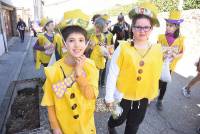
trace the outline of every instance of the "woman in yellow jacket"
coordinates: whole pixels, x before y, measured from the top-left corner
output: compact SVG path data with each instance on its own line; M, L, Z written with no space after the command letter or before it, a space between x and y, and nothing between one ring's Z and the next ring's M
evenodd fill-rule
M115 51L112 57L108 76L106 86L106 93L105 100L108 107L112 108L115 100L121 100L120 105L123 110L121 114L118 118L110 117L108 123L108 128L109 134L117 134L115 127L119 126L126 120L125 134L136 134L138 130L139 126L144 119L149 100L153 100L158 94L158 83L161 73L163 60L162 50L161 45L155 44L151 44L147 41L152 30L154 25L156 25L158 21L156 16L157 12L157 7L150 3L144 3L129 12L129 15L132 19L132 29L134 41L130 42L122 41Z
M170 72L174 72L177 63L181 58L183 54L184 50L184 37L180 35L180 23L184 22L183 21L183 19L180 19L180 11L174 10L175 11L171 11L168 19L164 19L166 20L166 33L164 34L159 35L158 40L158 44L159 42L162 46L164 55L164 61L167 57L169 61L170 59ZM156 106L158 110L162 110L163 108L162 101L166 91L167 86L167 82L160 80L159 83L160 92L159 96L157 100Z
M55 28L53 21L46 18L43 18L40 23L41 26L43 26L44 32L37 35L38 38L34 46L34 50L36 50L35 58L36 62L36 69L39 69L41 65L41 64L45 67L47 66L50 60L52 54L55 52L55 56L56 60L60 60L58 59L62 58L63 53L62 52L63 42L61 36L59 34L55 34L54 31L54 26Z

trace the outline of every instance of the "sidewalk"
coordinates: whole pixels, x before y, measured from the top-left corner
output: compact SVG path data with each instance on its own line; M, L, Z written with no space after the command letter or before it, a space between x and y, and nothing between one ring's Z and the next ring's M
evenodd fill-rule
M26 33L24 43L21 43L20 39L15 37L12 38L8 43L8 53L5 53L1 56L0 57L0 94L0 106L2 102L2 101L11 81L17 80L19 75L25 58L32 40L32 37L27 34Z

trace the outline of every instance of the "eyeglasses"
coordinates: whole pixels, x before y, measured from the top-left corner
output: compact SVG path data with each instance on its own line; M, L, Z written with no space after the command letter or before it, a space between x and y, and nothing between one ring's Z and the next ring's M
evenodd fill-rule
M133 28L137 31L142 31L143 30L144 32L148 32L153 28L150 26L143 26L145 27L137 26L133 26Z

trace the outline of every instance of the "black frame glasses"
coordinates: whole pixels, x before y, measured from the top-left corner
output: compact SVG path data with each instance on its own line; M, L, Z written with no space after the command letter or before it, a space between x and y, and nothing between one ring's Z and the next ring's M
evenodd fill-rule
M142 26L144 27L140 26L133 26L133 27L136 31L140 31L149 32L152 28L152 26Z

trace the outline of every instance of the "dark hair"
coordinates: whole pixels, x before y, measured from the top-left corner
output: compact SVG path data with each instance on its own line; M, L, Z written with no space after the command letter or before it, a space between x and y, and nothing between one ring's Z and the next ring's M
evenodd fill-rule
M45 25L43 29L46 31L47 31L46 25L47 26L49 26L50 23L54 23L53 22L51 19L50 21L48 21Z
M175 31L173 36L175 37L173 38L178 38L180 35L180 25L176 24L175 24L177 28L176 31Z
M66 42L66 40L70 34L74 33L78 33L82 34L85 38L86 41L87 39L87 31L83 28L77 25L70 25L72 26L68 26L64 28L61 32L64 39Z
M132 20L132 26L135 26L136 21L139 19L145 18L149 20L152 27L153 25L153 19L150 17L146 15L142 14L138 14L134 16Z
M140 19L145 18L149 20L150 22L151 27L153 27L154 23L153 24L153 19L150 17L146 15L142 14L139 14L135 15L132 19L131 29L135 26L137 20ZM132 29L130 34L131 38L132 40L133 38L133 34ZM134 42L131 42L131 46L134 46Z
M101 16L100 14L96 14L92 17L91 22L92 20L94 24L95 19Z

